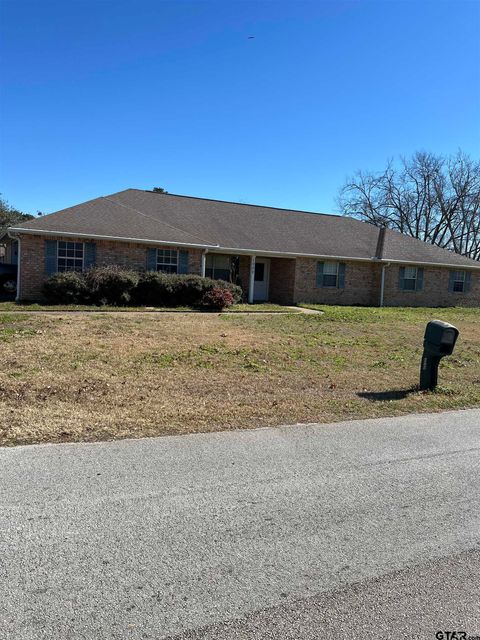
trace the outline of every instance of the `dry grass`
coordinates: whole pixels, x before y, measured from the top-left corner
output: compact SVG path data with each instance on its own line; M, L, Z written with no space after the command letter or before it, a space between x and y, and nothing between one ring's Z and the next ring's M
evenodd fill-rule
M480 405L480 310L375 309L324 307L325 315L279 315L251 316L188 314L166 317L158 315L64 314L0 314L0 341L4 363L0 378L0 443L4 445L39 442L91 440L184 433L309 421L332 421L349 418L370 417ZM454 356L444 360L440 374L441 386L436 394L411 391L417 382L425 321L436 316L456 324L462 333Z
M131 307L105 306L98 307L91 305L53 305L30 302L0 301L0 313L25 311L34 312L42 311L58 313L59 311L106 312L115 312L119 313L132 312L138 313L161 312L168 313L191 312L198 313L198 309L196 310L189 307ZM286 307L276 304L267 303L247 304L234 304L223 312L228 313L278 313L293 312L292 308L286 309Z

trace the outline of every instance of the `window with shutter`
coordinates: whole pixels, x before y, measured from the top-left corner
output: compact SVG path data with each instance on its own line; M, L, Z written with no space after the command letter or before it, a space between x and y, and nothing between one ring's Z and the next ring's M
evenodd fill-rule
M461 292L463 293L466 289L466 272L462 270L460 271L455 271L451 272L451 290L454 292Z
M415 291L417 288L417 281L418 271L416 267L404 267L403 285L403 289L407 291Z
M74 271L81 272L84 268L84 243L59 241L58 243L57 256L57 271L60 272Z
M178 250L169 250L157 249L157 258L156 267L157 271L169 273L178 273Z

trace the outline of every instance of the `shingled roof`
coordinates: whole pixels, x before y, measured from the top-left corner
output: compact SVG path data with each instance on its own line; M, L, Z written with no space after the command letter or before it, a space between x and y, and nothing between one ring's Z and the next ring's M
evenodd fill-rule
M234 252L270 255L330 257L359 260L376 260L480 268L479 263L449 251L419 241L391 230L386 230L382 239L379 228L347 217L229 202L131 189L98 198L27 222L9 229L16 232L136 241L154 244L174 244Z

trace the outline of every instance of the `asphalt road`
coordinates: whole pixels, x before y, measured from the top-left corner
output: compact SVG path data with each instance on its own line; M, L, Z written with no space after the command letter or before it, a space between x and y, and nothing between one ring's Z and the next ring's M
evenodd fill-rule
M434 638L437 631L464 631L470 636L480 635L480 409L422 416L105 443L31 446L0 450L0 638L7 640L213 639L232 638L295 640L326 638Z

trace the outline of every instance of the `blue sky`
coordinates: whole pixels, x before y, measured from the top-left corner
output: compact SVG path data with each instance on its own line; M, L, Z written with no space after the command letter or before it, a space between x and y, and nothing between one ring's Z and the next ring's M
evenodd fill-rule
M146 188L161 186L174 193L319 211L335 211L338 188L357 169L381 169L388 158L420 149L446 154L461 148L478 158L480 154L480 2L431 2L334 2L272 1L170 2L99 0L1 0L1 140L0 191L15 206L27 212L48 212L129 187Z

